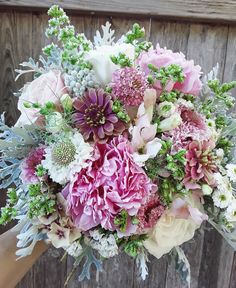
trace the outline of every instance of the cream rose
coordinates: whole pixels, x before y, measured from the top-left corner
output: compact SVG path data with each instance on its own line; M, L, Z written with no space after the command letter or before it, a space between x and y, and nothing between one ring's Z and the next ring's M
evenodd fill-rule
M158 221L154 228L149 232L149 237L144 243L145 248L153 255L157 258L161 258L164 254L168 253L175 247L180 245L194 237L195 230L199 228L201 224L202 220L206 220L207 216L201 212L202 208L200 201L193 197L191 199L187 199L186 205L189 206L175 208L177 214L171 209L165 211L165 212ZM188 217L184 211L187 207L190 211ZM185 215L180 215L184 213ZM179 217L183 216L183 218Z
M19 99L18 104L18 109L21 113L20 117L15 125L16 126L30 125L30 124L34 123L38 120L39 116L38 109L30 108L25 108L24 103L30 103L28 104L37 103L43 105L47 102L59 103L60 98L66 91L66 89L60 71L50 71L47 73L43 74L39 77L34 80L30 83L25 85L22 94Z
M119 66L114 64L111 60L110 56L118 56L119 53L123 53L132 60L134 60L135 54L135 49L133 45L124 43L122 44L116 44L113 46L105 45L98 47L94 50L89 51L85 57L85 59L93 65L93 69L95 73L97 79L100 83L102 86L106 86L107 84L111 82L113 72L119 68Z

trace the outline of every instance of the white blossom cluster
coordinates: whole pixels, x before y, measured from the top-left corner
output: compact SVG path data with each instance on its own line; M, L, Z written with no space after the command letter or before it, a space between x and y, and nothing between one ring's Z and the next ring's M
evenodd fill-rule
M215 206L225 210L224 215L227 221L232 222L236 222L236 198L235 198L232 186L230 182L236 182L236 165L234 164L230 164L226 165L226 175L224 176L220 173L219 172L215 174L215 179L217 184L217 188L213 194L213 198L214 204Z
M105 258L109 258L114 256L118 254L118 248L114 235L110 234L111 235L106 235L99 232L99 230L94 230L89 232L92 239L90 241L90 246L94 249L98 251L101 256Z

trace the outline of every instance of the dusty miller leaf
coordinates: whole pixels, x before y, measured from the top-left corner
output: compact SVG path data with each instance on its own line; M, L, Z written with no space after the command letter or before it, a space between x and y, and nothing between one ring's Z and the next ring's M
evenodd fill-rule
M173 259L175 262L175 267L178 272L180 276L182 281L187 284L189 288L190 288L191 277L191 273L190 266L189 262L185 255L184 251L178 246L176 247L175 247L172 253L173 253Z
M142 280L145 280L147 275L148 275L148 269L147 265L148 259L147 254L143 251L142 253L138 254L138 255L136 259L136 264L139 270L139 275L140 275Z
M85 244L84 243L83 251L81 255L79 256L78 257L74 263L75 268L76 267L84 260L85 260L81 273L78 279L80 280L78 281L82 281L85 279L90 279L90 274L91 266L94 264L98 272L102 271L102 264L101 260L97 259L92 248L93 247L88 246Z
M45 73L45 70L41 67L39 67L39 63L34 61L34 59L33 58L29 58L28 62L24 62L19 65L26 68L27 69L15 69L16 73L18 74L15 79L16 82L23 74L30 73L36 73L41 74Z
M96 32L96 36L94 38L94 42L95 46L110 45L112 45L114 41L115 37L113 37L115 32L115 31L111 29L111 23L107 22L106 21L105 27L103 24L102 27L103 35L98 31Z

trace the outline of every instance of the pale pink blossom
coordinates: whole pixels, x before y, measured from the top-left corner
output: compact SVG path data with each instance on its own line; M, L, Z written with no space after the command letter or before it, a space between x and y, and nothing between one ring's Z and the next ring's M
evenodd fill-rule
M44 74L43 74L28 84L26 84L20 97L18 103L18 110L22 113L15 126L20 126L29 125L36 122L40 122L40 118L39 109L31 108L25 108L24 103L30 104L37 103L43 105L48 102L52 102L58 105L60 98L66 91L63 79L60 71L50 71Z
M137 63L146 74L147 75L151 73L147 65L151 64L158 68L166 67L172 64L176 64L182 67L185 78L183 83L177 83L170 81L167 83L166 90L169 91L175 89L187 94L191 94L197 96L198 96L202 85L200 80L201 72L201 67L198 65L194 65L194 60L186 60L184 54L180 53L175 53L172 51L165 48L160 48L159 43L154 50L150 50L147 52L143 52L138 59ZM159 92L161 89L160 81L156 81L154 86Z

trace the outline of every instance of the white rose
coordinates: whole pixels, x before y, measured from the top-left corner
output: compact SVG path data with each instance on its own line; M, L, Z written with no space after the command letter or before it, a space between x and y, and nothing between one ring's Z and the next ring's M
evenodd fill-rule
M57 133L63 130L66 126L65 120L64 119L60 112L55 112L47 116L46 117L47 124L46 127L47 131L49 131L51 133Z
M110 56L117 56L120 54L118 53L123 53L132 60L134 60L135 54L135 49L133 45L129 44L115 44L114 46L106 45L105 45L98 47L94 50L89 51L85 56L85 59L93 65L93 69L98 80L102 86L106 86L107 84L111 82L113 72L119 68L119 66L114 64L111 60Z
M174 247L178 246L187 241L188 241L194 237L195 230L200 227L191 218L187 219L180 219L176 218L168 212L164 213L158 221L156 225L153 229L149 234L149 238L143 243L148 252L153 255L157 258L161 258L164 254L169 253Z

